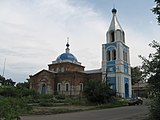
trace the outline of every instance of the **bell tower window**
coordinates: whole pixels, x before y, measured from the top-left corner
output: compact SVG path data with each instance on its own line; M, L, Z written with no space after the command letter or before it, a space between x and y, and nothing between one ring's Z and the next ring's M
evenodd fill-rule
M122 38L124 43L125 43L125 33L123 31L122 36L123 34Z
M112 50L112 60L116 60L116 50L114 50L116 49Z
M114 31L111 31L110 36L110 37L111 40L109 41L114 42L115 40Z
M111 59L111 55L109 49L107 52L107 61L110 61Z
M123 51L123 60L126 62L128 62L127 57L127 52Z

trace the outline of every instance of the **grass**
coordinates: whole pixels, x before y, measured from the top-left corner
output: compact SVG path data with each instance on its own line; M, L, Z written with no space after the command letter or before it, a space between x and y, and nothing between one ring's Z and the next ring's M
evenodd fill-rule
M75 112L83 111L96 110L105 109L118 107L122 107L128 105L124 103L106 103L108 104L94 105L91 106L87 105L68 105L52 106L48 107L44 106L43 107L39 106L34 106L32 111L28 114L34 115L32 114L37 115L52 114L68 113Z
M50 114L54 114L67 113L73 112L84 111L81 109L74 109L60 108L55 108L57 109L51 108L38 108L40 109L35 109L29 114L34 115L44 115L48 114L46 115Z
M31 115L36 115L53 114L65 113L76 112L82 111L95 110L111 108L126 106L127 105L126 102L121 99L117 98L114 98L112 101L112 103L101 104L89 103L87 102L86 98L72 98L68 97L64 99L50 98L42 98L37 100L37 102L31 103L31 106L34 108L28 113L26 114Z

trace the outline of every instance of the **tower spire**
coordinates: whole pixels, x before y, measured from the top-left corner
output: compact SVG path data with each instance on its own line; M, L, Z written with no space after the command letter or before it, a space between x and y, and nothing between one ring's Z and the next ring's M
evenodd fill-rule
M67 41L66 48L67 46L66 51L66 53L69 53L70 49L69 48L70 44L69 46L69 37L67 37Z
M118 20L116 15L117 13L117 12L116 8L113 8L112 11L113 16L111 22L111 23L107 32L106 39L107 37L107 42L110 43L108 42L113 42L118 41L125 42L125 39L124 32Z
M122 30L122 27L120 25L116 15L117 11L114 7L112 10L113 18L112 16L112 20L109 28L109 30L113 30L113 31L118 29L121 30Z

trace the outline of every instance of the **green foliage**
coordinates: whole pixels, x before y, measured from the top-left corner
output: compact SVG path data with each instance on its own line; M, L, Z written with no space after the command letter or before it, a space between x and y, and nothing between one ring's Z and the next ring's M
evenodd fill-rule
M156 14L158 23L160 24L160 0L154 0L155 4L156 4L154 8L152 10L153 13Z
M139 83L138 82L143 80L141 68L138 66L134 67L131 67L131 75L132 85L134 85L135 83Z
M4 77L0 75L0 80L1 82L5 81L5 78Z
M31 110L31 107L27 105L27 101L26 100L21 98L22 99L17 98L5 97L0 97L0 119L4 118L2 119L7 120L20 120L20 116L19 118L20 114L21 114Z
M158 42L154 41L150 44L149 45L157 51L155 53L151 53L149 54L149 58L147 59L144 57L140 56L141 59L143 60L142 65L142 69L146 79L148 78L148 82L150 87L150 91L156 95L160 94L160 44Z
M0 95L6 97L20 97L33 96L33 97L37 94L34 90L26 88L17 88L13 86L2 86L4 87L0 87Z
M98 103L102 103L109 102L110 98L114 95L114 92L111 88L110 90L110 86L106 84L102 83L102 81L89 80L85 87L84 92L86 97L89 102Z
M65 104L72 105L88 105L86 104L87 102L87 101L85 97L80 97L76 96L78 97L66 97L65 102L64 100Z
M0 87L0 94L1 96L10 97L14 97L18 95L16 95L17 93L15 87L11 86L3 86L5 87Z
M150 119L151 120L159 120L160 116L160 44L158 42L154 41L150 44L149 45L156 50L155 53L153 53L149 54L149 58L147 59L144 57L140 56L143 61L142 65L143 73L144 73L146 78L148 78L148 81L151 93L153 94L153 103L152 101L150 112L151 110Z
M55 97L56 99L60 99L64 100L65 99L65 95L56 95Z
M151 105L150 111L151 113L149 117L149 120L159 120L160 116L160 96L157 96L154 100Z
M32 100L37 94L34 90L26 88L27 87L22 87L6 86L1 86L0 89L0 119L3 118L5 120L18 120L20 119L19 116L20 115L23 113L27 113L27 112L31 111L32 106L28 106L29 102L32 101Z
M0 83L4 86L14 86L15 84L15 82L11 79L4 79L6 78L0 75Z
M27 82L23 82L25 83L17 83L16 86L18 88L29 88L29 83Z
M54 106L54 103L52 102L40 101L39 106L45 107L49 107Z

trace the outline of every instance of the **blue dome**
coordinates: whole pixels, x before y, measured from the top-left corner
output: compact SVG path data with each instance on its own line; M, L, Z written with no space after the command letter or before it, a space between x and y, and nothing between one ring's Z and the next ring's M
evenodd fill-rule
M78 62L76 58L73 54L69 53L64 53L60 55L56 60L58 62L66 62L64 61L73 62Z

